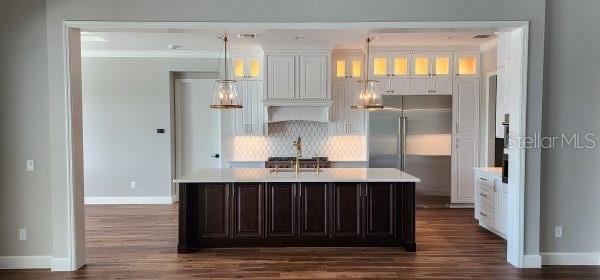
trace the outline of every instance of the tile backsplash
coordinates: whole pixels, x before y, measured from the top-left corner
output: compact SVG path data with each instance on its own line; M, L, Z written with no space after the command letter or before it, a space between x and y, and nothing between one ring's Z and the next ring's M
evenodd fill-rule
M269 123L268 132L268 136L236 136L234 139L234 160L241 161L263 161L272 156L295 156L295 151L291 143L298 137L302 138L302 157L323 156L327 156L330 160L337 161L361 161L366 160L366 137L361 135L330 135L328 131L328 124L324 123L307 121L286 121L282 122Z

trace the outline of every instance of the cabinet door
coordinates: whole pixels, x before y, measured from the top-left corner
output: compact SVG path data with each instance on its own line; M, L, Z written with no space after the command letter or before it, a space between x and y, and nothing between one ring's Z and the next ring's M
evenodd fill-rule
M269 183L267 187L267 237L294 237L296 234L296 193L297 191L295 183Z
M454 68L454 72L456 76L463 77L479 77L479 53L457 53L455 55Z
M243 108L234 111L234 126L236 135L262 135L263 123L262 125L263 120L262 93L262 81L240 81L238 84L238 93L241 98Z
M479 93L479 79L471 78L460 78L454 80L453 109L455 127L453 133L457 135L475 135L477 131L478 121L479 115L478 111L479 105L478 97Z
M430 79L416 79L412 78L414 79L410 79L410 89L409 93L415 95L426 95L430 94L429 83L430 83Z
M405 53L394 53L389 55L388 59L390 68L388 71L391 77L406 78L410 76L410 55Z
M300 237L327 237L329 233L328 226L329 216L328 189L326 183L303 183L298 194L300 198L299 216L300 222Z
M332 185L333 197L332 211L333 219L333 225L332 234L333 238L348 238L357 239L361 237L360 225L362 221L361 212L361 185L354 183L335 183Z
M345 80L334 80L332 88L332 96L333 100L332 111L333 121L329 123L332 134L343 134L347 133L348 115L347 116L349 104L347 104L346 89L347 83L350 81L343 79Z
M354 55L352 56L348 56L346 61L346 65L347 69L346 72L348 76L349 79L358 80L362 79L363 75L363 65L364 59L362 56L358 55Z
M451 78L452 73L453 69L452 66L453 62L453 58L452 54L442 53L431 54L431 69L432 69L431 73L434 78Z
M295 90L296 87L295 82L295 56L291 55L279 55L275 56L268 56L267 61L268 61L267 72L267 97L270 99L293 99L296 97Z
M407 78L397 78L395 79L390 79L389 82L389 90L391 94L399 95L403 95L410 94L411 92L411 79Z
M261 238L263 235L263 229L264 225L263 221L264 213L263 188L263 184L259 183L236 183L233 188L234 196L233 194L234 211L233 215L234 219L234 233L233 231L234 238Z
M244 77L245 79L256 80L261 80L262 78L262 66L263 62L261 57L247 57L245 61L245 73Z
M213 237L218 238L225 238L229 237L229 194L230 186L227 184L203 184L200 188L200 223L199 234L201 238L209 238Z
M345 96L347 99L345 110L347 110L347 124L348 122L347 133L350 134L354 134L361 135L365 133L365 110L361 109L352 109L350 105L358 104L360 92L362 88L362 84L355 81L348 81L346 88Z
M411 77L414 78L429 78L431 75L431 55L429 54L413 54L411 60Z
M299 56L300 68L299 82L300 86L299 90L299 98L311 100L316 99L327 99L327 82L328 56Z
M232 64L232 73L234 78L238 80L244 79L247 75L246 70L247 68L246 61L245 57L241 56L235 56L231 58Z
M348 62L346 57L344 56L336 56L331 60L333 61L332 72L333 72L332 77L334 80L338 79L343 80L348 78L349 77L348 66Z
M495 180L496 190L496 207L495 211L496 217L496 230L506 237L507 219L508 204L507 197L507 185L500 180Z
M367 237L383 237L394 238L394 232L395 209L394 190L394 185L390 183L381 183L377 184L368 184L366 187L365 205L366 207L365 212L366 216L365 235Z
M454 148L452 158L453 162L452 167L452 182L453 180L451 202L454 203L473 203L474 195L474 174L473 170L476 165L476 152L475 137L471 136L459 136L454 138Z
M450 78L439 78L435 77L430 80L428 93L432 94L439 95L452 95L452 79Z
M391 73L389 73L389 63L388 58L389 60L388 54L382 54L384 53L380 54L375 54L371 57L370 70L369 68L370 74L370 76L374 78L383 78L391 76Z

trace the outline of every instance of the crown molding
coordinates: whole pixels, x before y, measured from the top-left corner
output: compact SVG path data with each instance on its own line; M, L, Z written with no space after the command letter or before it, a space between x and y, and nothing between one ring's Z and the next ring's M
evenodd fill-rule
M171 51L137 51L115 50L82 50L81 55L83 57L128 57L139 58L143 57L152 58L219 58L219 52L194 51L183 51L179 50Z

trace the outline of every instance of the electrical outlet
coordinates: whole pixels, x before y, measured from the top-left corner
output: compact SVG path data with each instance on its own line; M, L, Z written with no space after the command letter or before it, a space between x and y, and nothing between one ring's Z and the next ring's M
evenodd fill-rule
M137 186L137 185L136 181L131 181L130 185L131 189L135 189Z
M561 226L555 226L554 229L554 237L557 238L562 238L563 236L563 227Z
M27 229L23 228L19 229L19 240L22 241L26 241L27 239Z
M26 170L29 171L34 171L34 160L27 160L26 163Z

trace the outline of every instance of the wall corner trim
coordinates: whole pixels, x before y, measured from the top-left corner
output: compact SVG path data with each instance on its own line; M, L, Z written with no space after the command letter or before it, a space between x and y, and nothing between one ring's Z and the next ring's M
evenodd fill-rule
M543 265L600 265L600 252L541 252L542 262Z
M172 196L153 196L151 197L84 197L84 204L171 204L174 202Z
M523 266L520 268L541 268L542 264L542 259L540 255L538 254L528 254L523 256Z
M37 269L50 268L51 256L0 256L0 269Z

